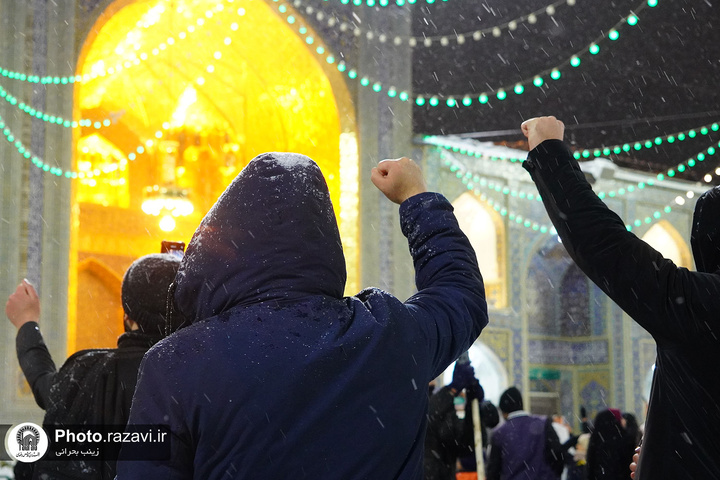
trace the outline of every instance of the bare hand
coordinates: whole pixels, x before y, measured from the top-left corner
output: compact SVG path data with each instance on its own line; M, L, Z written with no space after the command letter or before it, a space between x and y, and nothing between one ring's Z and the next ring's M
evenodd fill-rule
M630 465L629 467L631 472L630 476L633 480L635 477L635 473L637 469L637 465L639 461L639 457L641 448L637 447L635 450L635 454L633 456L633 461Z
M371 180L376 187L390 200L395 203L400 204L410 197L427 191L427 187L420 167L413 160L403 157L398 159L386 160L379 162L378 166L373 168L371 174Z
M533 150L539 144L546 140L552 139L563 140L564 134L564 123L553 116L548 116L544 117L538 117L527 120L521 124L521 129L524 135L528 138L529 150Z
M11 323L18 329L24 324L32 321L37 322L40 316L40 305L39 298L35 289L27 280L23 280L14 293L10 295L5 307L6 314Z

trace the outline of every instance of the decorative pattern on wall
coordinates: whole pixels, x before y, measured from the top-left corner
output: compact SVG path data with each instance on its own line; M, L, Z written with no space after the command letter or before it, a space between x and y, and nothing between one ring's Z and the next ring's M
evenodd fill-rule
M578 386L580 390L580 400L582 405L586 407L590 420L601 410L612 407L610 395L610 373L606 370L590 371L580 372L578 376Z
M551 238L534 256L529 267L527 297L526 305L528 309L528 331L533 334L544 335L554 335L559 336L561 332L559 320L563 312L558 312L558 301L559 293L565 273L573 264L562 244Z
M489 327L484 329L481 335L480 340L497 355L501 361L503 366L508 374L511 372L511 347L510 338L512 334L511 330L494 328Z
M599 363L604 364L609 362L609 348L607 340L597 340L585 342L577 342L560 340L538 339L529 339L528 344L528 362L532 364L577 365L590 365Z
M581 271L577 265L573 264L567 270L562 280L560 298L560 304L559 317L556 322L560 325L561 332L561 336L568 337L590 336L590 323L589 319L590 315L589 296L589 280L585 274Z

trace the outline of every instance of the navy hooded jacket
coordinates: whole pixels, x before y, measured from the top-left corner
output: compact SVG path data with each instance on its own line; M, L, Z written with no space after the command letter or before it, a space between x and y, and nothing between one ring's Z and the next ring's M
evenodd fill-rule
M423 193L406 200L400 207L401 228L408 239L415 267L418 293L404 302L379 289L367 289L353 297L343 297L346 272L338 228L325 181L316 163L300 154L268 153L255 158L237 177L206 216L190 242L176 281L174 307L193 324L170 336L148 352L142 364L130 419L131 424L170 424L173 451L169 461L119 462L118 479L201 479L420 479L428 400L427 384L472 344L488 321L483 283L472 247L458 226L449 202L439 194Z
M696 202L691 241L697 272L679 267L626 229L624 222L597 197L568 148L560 140L546 140L530 152L524 166L530 173L537 186L549 215L569 254L586 275L631 317L652 335L657 345L657 356L642 448L635 480L673 479L678 480L720 479L720 187L709 190Z

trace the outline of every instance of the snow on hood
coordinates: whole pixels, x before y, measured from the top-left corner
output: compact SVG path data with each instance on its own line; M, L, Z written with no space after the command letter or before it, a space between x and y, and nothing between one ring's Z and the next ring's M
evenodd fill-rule
M691 243L697 271L711 273L720 270L720 186L716 186L703 194L696 202L691 237Z
M186 319L193 322L219 314L236 306L269 301L283 302L311 295L321 295L339 298L343 296L346 278L345 262L337 224L326 183L319 167L308 157L292 153L265 153L252 160L237 176L206 215L190 241L176 278L175 307Z

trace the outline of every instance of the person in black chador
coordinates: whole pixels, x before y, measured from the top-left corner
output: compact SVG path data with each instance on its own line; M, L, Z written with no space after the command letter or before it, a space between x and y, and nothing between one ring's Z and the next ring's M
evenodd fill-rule
M642 448L634 479L641 480L665 478L679 480L720 478L720 372L717 366L720 362L720 186L713 187L698 199L695 207L690 240L697 272L679 267L626 229L625 223L596 196L569 148L563 142L564 124L553 116L527 120L521 127L528 140L530 153L524 165L537 186L549 216L570 256L590 279L596 284L632 318L652 335L657 345L657 356Z
M40 317L40 303L37 292L27 280L23 281L9 298L6 305L6 315L17 330L16 345L18 360L39 407L46 411L43 423L47 425L74 425L124 426L128 419L139 366L145 352L165 335L165 314L168 290L178 270L180 259L169 254L151 254L136 260L125 273L121 288L125 332L119 337L117 349L93 349L79 351L69 357L58 372L45 343L38 324ZM50 478L113 479L115 474L115 461L92 462L77 460L64 462L42 460L34 464L34 478Z
M586 455L587 465L587 480L630 480L629 466L632 461L632 450L627 451L625 440L625 431L621 423L622 419L621 412L616 409L612 408L600 411L596 416L593 424Z

